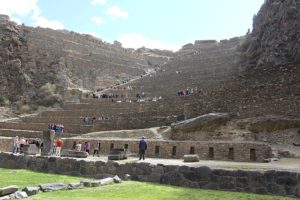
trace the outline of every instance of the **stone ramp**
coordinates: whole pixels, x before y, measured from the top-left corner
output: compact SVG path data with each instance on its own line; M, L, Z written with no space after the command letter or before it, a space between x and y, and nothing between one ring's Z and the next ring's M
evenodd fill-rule
M92 139L100 138L104 139L105 138L109 138L118 139L116 138L125 139L129 139L127 138L135 139L139 139L143 137L147 138L148 139L168 139L167 131L165 130L168 130L168 127L164 127L162 128L158 127L154 127L154 128L145 129L127 130L108 131L98 132L94 132L81 135L75 136L75 138L83 138L81 139L87 138L85 139L94 138Z

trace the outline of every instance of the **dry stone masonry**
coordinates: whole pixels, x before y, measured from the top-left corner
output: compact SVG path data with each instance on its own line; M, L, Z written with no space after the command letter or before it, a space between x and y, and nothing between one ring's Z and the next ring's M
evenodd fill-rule
M108 178L116 174L120 177L128 177L129 173L132 180L144 181L161 183L180 186L192 187L196 188L215 189L230 191L247 192L262 194L270 194L300 197L300 174L295 172L279 171L267 171L261 172L251 171L233 170L211 169L205 166L200 167L196 167L168 165L154 165L147 163L131 163L121 164L110 161L106 162L98 161L87 161L67 158L49 157L43 157L15 155L4 153L0 153L0 167L18 169L27 169L41 172L54 173L100 178L106 178L98 182L83 181L82 184L90 187L98 185L110 183L114 181L112 178Z

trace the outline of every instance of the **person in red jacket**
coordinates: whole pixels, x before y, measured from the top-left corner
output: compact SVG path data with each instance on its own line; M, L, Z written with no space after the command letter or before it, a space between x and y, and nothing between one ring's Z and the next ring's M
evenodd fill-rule
M63 143L61 139L58 139L56 143L56 156L60 156L61 152L61 150Z

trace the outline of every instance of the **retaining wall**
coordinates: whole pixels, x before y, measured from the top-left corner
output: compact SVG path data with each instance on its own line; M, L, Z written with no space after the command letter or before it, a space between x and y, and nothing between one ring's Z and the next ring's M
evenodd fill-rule
M121 178L125 174L130 174L133 180L153 182L189 187L221 190L243 192L248 192L261 194L284 195L300 197L300 174L295 172L275 171L255 172L257 171L240 171L242 170L233 171L217 169L211 169L205 166L199 167L195 167L168 165L152 165L148 163L131 163L121 164L110 161L106 162L100 161L87 161L79 159L52 157L31 156L15 155L7 153L0 153L0 167L14 169L27 169L41 172L62 174L101 178L118 174Z

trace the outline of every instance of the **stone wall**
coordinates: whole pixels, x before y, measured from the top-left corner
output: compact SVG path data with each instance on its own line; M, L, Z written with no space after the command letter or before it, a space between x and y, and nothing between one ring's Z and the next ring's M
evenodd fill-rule
M30 156L16 155L5 153L0 153L0 167L14 169L27 169L42 172L63 174L90 177L101 178L117 174L121 177L125 174L130 174L133 180L152 182L181 186L198 188L213 189L231 191L256 193L260 194L283 195L300 197L300 174L295 172L275 171L266 171L262 172L250 171L211 169L205 166L199 167L194 167L170 165L152 165L148 163L131 163L121 164L110 161L106 162L100 161L88 161L77 159L52 157Z
M146 157L171 158L182 159L185 154L198 154L200 159L205 160L229 160L244 162L263 162L264 159L269 157L271 153L271 148L268 144L253 142L242 142L220 141L212 141L208 142L202 141L175 141L153 140L147 140L148 146L146 153ZM95 139L87 139L65 138L64 141L63 149L72 149L73 141L80 143L84 146L85 141L89 141L91 144L91 154L99 141L101 145L100 150L100 154L109 155L111 148L127 148L127 152L134 155L138 155L138 140L114 139L103 139L99 140ZM10 152L12 148L12 137L0 137L0 151Z
M249 161L256 162L263 162L264 159L269 157L271 153L271 147L268 145L263 143L247 142L216 141L176 141L154 140L147 140L148 148L146 152L146 156L150 157L165 158L173 158L182 159L185 154L198 154L200 159L205 160L231 160L245 162ZM106 155L110 153L111 148L127 148L129 153L138 154L138 140L128 139L117 140L109 139L103 139L99 140L95 139L77 139L69 138L64 140L64 147L62 148L70 149L72 148L73 140L84 145L84 142L90 141L93 153L94 146L99 142L101 143L100 154Z

